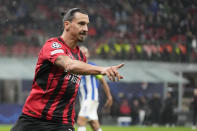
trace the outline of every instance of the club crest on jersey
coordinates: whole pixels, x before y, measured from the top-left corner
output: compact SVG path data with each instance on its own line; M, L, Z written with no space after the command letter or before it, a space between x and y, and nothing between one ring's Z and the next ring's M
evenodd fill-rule
M52 48L58 49L56 48L61 48L61 44L60 44L56 42L55 41L52 45Z

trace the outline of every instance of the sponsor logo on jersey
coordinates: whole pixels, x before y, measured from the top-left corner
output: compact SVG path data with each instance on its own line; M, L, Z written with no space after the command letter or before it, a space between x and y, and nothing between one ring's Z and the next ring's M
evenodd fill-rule
M72 82L73 83L79 84L81 79L81 75L78 75L70 73L71 74L67 74L65 77L66 79L70 79ZM66 70L65 72L67 72Z
M52 51L51 54L52 55L59 53L64 53L64 50L60 49L59 49Z

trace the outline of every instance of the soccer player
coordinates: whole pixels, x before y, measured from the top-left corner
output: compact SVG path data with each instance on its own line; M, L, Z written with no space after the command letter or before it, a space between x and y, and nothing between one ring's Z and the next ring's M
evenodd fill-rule
M103 77L101 76L103 75L95 75L97 76L91 75L85 75L87 76L82 76L81 82L79 90L80 100L80 111L78 117L77 123L79 127L78 126L78 131L86 131L86 124L89 122L90 125L94 131L102 131L101 127L100 129L100 124L99 124L97 111L99 103L98 96L99 98L98 90L98 86L96 78L99 79L103 87L107 97L107 100L105 105L107 108L111 107L112 103L112 97L107 83ZM89 53L87 48L81 45L80 50L83 52L87 59L87 61L89 57ZM94 63L88 61L88 64L95 65Z
M118 72L118 69L122 67L124 64L114 66L106 67L93 66L86 63L86 59L85 57L76 44L83 41L87 35L89 19L87 13L77 8L72 8L63 14L63 20L64 30L61 36L49 39L44 45L40 51L35 71L34 81L33 82L31 91L24 105L21 115L11 131L72 131L75 129L73 127L75 114L74 107L76 97L81 77L81 75L99 75L97 74L106 75L111 81L119 80L123 78Z

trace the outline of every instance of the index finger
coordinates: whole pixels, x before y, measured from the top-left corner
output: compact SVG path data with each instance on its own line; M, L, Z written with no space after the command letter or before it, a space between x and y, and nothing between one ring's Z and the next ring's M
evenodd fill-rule
M123 63L121 64L120 64L116 66L118 69L124 66L126 64Z

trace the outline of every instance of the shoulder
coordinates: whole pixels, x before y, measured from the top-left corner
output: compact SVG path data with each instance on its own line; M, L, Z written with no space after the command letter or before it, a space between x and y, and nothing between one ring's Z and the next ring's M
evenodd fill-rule
M61 48L63 46L61 42L60 43L57 37L52 37L54 38L51 38L46 41L44 46L47 46L48 48L48 46L55 49Z
M59 42L57 37L53 37L49 39L44 43L47 43L58 42L61 43Z

